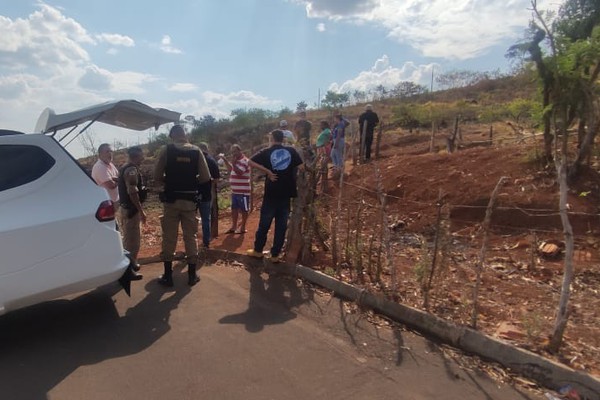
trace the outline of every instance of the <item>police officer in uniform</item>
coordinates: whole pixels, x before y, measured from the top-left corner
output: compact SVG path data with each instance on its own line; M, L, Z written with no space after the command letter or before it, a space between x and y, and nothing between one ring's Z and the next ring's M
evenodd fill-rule
M132 276L133 281L142 279L142 275L137 273L139 266L137 263L137 257L140 249L141 237L141 223L146 224L146 215L142 205L146 198L147 193L142 174L140 172L139 168L144 159L143 149L137 145L127 150L128 158L128 163L121 168L117 182L120 201L121 222L122 226L121 230L123 238L123 247L129 251L133 267Z
M210 181L210 173L204 156L199 148L188 142L183 127L175 124L171 129L169 135L173 143L162 147L159 154L154 175L156 182L164 184L164 189L160 196L163 203L163 214L161 218L162 236L162 245L161 258L164 264L164 273L159 279L159 283L167 287L173 287L172 270L172 263L177 241L179 224L181 224L188 268L188 284L193 287L199 280L197 273L198 251L197 237L198 225L198 220L196 216L196 198L198 185Z

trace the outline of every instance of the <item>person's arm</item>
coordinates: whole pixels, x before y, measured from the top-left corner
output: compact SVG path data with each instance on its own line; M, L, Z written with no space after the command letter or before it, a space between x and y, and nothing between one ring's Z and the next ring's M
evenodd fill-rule
M109 179L111 180L104 181L98 185L106 189L113 189L117 187L118 185L116 181L111 178Z
M137 169L131 167L123 172L128 195L132 203L136 208L140 214L141 220L142 223L146 224L146 215L142 206L139 196L137 184L139 179Z
M219 158L224 162L226 167L229 173L230 172L231 172L233 168L233 166L227 158L223 155L219 155Z
M241 175L245 173L247 171L248 167L248 162L243 163L243 159L242 158L241 163L236 162L235 161L233 165L233 170L237 173L235 174ZM241 165L245 168L240 168L240 164L243 164Z
M254 168L266 174L268 178L272 181L276 181L277 180L277 176L274 172L260 164L250 159L248 163L251 168Z
M166 151L167 147L163 146L160 150L159 156L158 156L154 171L154 181L158 184L164 184L164 178L166 163Z
M204 183L209 182L211 178L207 163L203 153L198 149L199 154L198 165L198 182L200 183Z
M92 176L95 181L97 185L109 190L116 188L118 185L118 178L112 177L109 173L108 168L104 167L96 167L98 168L93 168L92 172Z
M300 155L297 151L294 151L292 154L292 163L298 170L302 171L305 169L305 165Z

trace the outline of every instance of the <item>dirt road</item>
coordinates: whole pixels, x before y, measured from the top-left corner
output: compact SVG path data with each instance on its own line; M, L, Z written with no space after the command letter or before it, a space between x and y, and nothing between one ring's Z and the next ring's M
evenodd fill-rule
M177 267L175 290L163 290L153 279L161 272L158 263L142 267L146 278L134 285L131 299L111 286L68 299L61 299L0 317L0 398L5 399L103 399L375 399L537 399L541 398L492 381L475 371L463 370L432 343L409 332L382 327L376 329L357 313L349 314L342 303L312 289L304 287L292 278L268 275L257 270L247 271L241 266L206 266L201 271L201 282L191 290L185 285L186 273Z

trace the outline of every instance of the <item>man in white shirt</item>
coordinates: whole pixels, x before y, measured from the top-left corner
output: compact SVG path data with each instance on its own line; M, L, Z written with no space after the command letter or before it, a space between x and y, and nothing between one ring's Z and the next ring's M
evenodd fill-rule
M279 123L279 130L283 131L284 139L284 144L287 144L293 146L297 143L297 139L293 132L288 129L288 122L285 120L281 120Z
M119 172L115 165L112 163L113 157L113 151L109 143L103 143L98 148L98 159L92 169L92 177L98 185L104 188L107 192L110 198L115 204L115 211L117 211L119 203L118 184L118 180Z

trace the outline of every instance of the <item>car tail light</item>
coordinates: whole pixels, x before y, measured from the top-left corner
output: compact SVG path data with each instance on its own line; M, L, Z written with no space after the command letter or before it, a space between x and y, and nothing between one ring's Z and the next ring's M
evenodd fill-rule
M106 200L101 203L98 208L96 212L95 216L98 221L103 222L111 221L115 219L115 210L112 201Z

